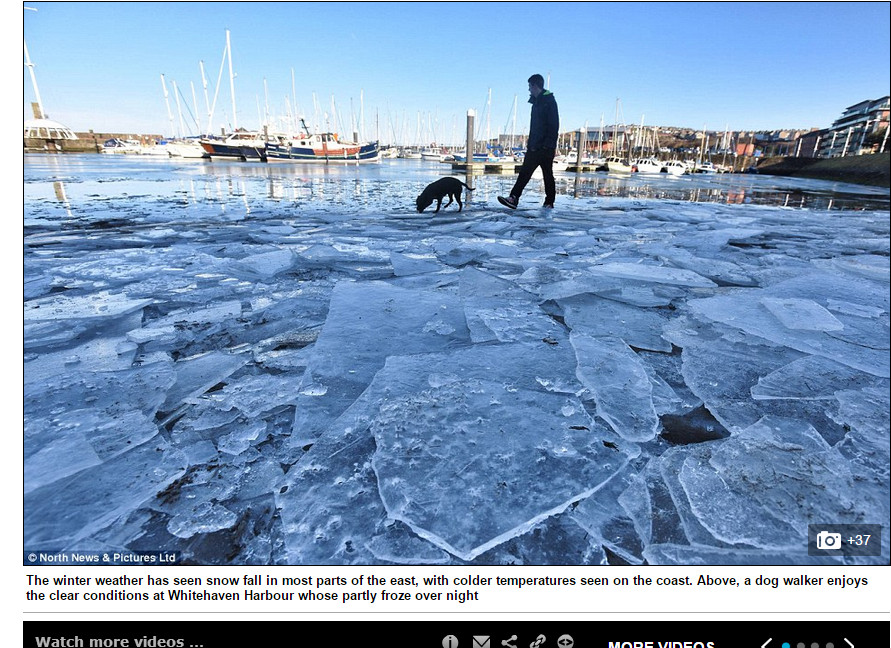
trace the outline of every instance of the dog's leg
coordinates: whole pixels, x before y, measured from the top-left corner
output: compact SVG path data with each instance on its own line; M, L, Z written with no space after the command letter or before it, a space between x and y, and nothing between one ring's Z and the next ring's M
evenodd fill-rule
M463 207L461 200L461 193L460 191L455 194L455 195L459 208L458 210L460 213Z
M437 201L437 206L435 211L434 212L434 213L438 213L439 212L442 200L442 198L438 198Z
M453 200L453 196L450 192L448 195L449 200L444 207L447 207L452 204Z

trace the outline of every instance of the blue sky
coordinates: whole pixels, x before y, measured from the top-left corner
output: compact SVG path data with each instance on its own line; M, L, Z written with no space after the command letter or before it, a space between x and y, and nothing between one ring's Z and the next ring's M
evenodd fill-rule
M256 129L267 112L282 117L293 98L310 125L326 123L342 133L363 114L365 135L414 143L420 129L422 141L462 142L467 109L475 109L479 128L485 131L488 92L492 89L488 120L491 135L512 130L514 95L517 99L516 133L528 129L527 78L537 72L549 78L560 108L562 131L613 122L618 98L621 122L736 130L828 127L848 105L889 94L889 3L883 2L645 2L474 2L452 3L320 2L298 3L228 2L25 2L39 11L21 10L24 33L46 113L75 130L171 133L180 128L172 83L178 84L185 122L192 122L194 85L202 128L208 123L199 63L203 59L211 102L221 67L227 28L231 37L238 125ZM224 68L214 116L214 130L232 122L228 67ZM34 94L28 70L23 66L23 118L30 118ZM167 81L174 127L169 122L160 75Z

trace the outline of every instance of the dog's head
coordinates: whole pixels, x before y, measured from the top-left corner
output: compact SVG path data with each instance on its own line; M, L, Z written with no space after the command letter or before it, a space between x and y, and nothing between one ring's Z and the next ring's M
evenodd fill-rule
M420 213L424 211L428 207L433 203L433 199L422 194L418 196L416 200L417 212Z

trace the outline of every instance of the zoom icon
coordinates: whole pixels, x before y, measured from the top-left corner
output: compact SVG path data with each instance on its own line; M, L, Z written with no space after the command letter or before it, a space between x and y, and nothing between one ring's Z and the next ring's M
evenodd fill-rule
M822 550L838 550L842 548L841 538L841 534L828 531L821 531L817 533L816 541L817 549Z

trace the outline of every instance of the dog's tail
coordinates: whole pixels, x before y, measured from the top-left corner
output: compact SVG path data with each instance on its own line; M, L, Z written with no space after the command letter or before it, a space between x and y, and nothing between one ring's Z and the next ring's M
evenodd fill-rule
M475 189L471 187L466 184L467 183L462 182L461 183L467 190L472 191Z

